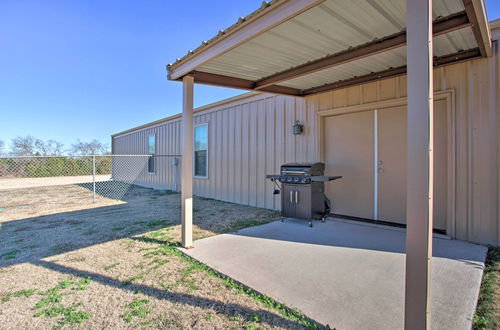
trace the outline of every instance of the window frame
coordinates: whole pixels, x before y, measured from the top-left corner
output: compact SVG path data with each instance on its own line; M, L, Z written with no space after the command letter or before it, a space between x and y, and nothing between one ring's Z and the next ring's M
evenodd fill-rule
M193 174L193 178L200 179L208 179L209 177L209 155L210 143L209 134L210 126L208 122L204 122L206 123L201 123L193 126L193 157L192 162ZM202 126L206 126L207 128L207 136L206 163L206 174L207 175L203 176L196 175L196 170L195 166L196 158L196 128L200 127Z
M156 144L157 141L156 134L150 134L148 135L147 144L147 154L149 155L153 155L150 157L148 157L148 163L147 170L148 174L153 175L157 174L156 173L156 168L155 159L157 143ZM150 138L153 137L154 141L154 152L152 153L150 153ZM153 171L150 171L150 166L149 162L151 161L152 163Z

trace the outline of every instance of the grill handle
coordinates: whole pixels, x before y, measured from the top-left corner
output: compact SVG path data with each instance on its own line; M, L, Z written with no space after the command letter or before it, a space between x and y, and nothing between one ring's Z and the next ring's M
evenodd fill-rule
M293 203L293 191L290 191L290 203Z
M298 204L298 191L295 191L295 203Z
M281 173L284 174L293 174L304 175L307 174L303 171L298 171L286 170L282 170Z

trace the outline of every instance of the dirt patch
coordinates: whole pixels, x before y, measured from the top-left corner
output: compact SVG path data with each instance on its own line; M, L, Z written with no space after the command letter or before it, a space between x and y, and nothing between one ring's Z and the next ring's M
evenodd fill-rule
M66 211L73 211L104 207L105 206L123 204L123 201L110 198L103 194L97 196L96 202L94 204L91 190L89 184L80 184L78 185L63 185L55 186L35 187L19 189L0 190L0 222L24 219L31 216L36 217L43 215L57 214ZM46 222L46 221L40 218L40 222Z
M217 276L205 268L189 260L178 251L176 244L180 239L180 194L161 194L155 191L136 187L129 191L122 202L96 206L67 206L64 193L58 186L59 209L44 209L33 194L29 204L37 206L22 212L17 208L2 219L0 236L0 328L8 329L71 328L225 328L271 328L296 329L304 327L304 321L274 305L269 301L257 299L232 282ZM277 212L195 197L194 234L196 239L278 219ZM9 197L0 195L0 206ZM20 192L15 198L24 198ZM47 227L57 224L55 228Z
M87 176L61 176L51 177L29 178L21 178L0 176L0 190L17 189L31 188L53 186L69 185L76 184L85 183L89 183L93 182L93 175ZM96 175L95 180L99 182L111 180L111 175Z

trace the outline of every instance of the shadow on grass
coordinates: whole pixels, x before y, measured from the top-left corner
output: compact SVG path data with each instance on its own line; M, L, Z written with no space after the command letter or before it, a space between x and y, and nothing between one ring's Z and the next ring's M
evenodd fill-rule
M35 260L110 241L142 234L155 230L180 224L180 193L162 194L156 190L132 186L122 198L123 204L119 204L33 217L1 223L0 234L0 267ZM377 250L405 254L405 237L402 233L361 225L339 223L332 226L331 220L326 223L317 222L313 228L308 228L303 221L288 220L283 223L276 222L263 227L244 229L276 220L279 216L276 212L203 198L195 198L194 211L194 223L198 229L210 232L204 236L234 232L243 229L234 234L265 239L367 250ZM437 241L435 246L434 256L455 259L475 263L477 267L482 267L482 255L476 253L464 242L454 241L450 243ZM460 248L447 248L448 244ZM437 247L444 244L442 249Z
M174 205L179 203L176 195L161 195L153 190L140 188L133 188L122 198L125 203L32 217L0 223L0 267L23 262L28 262L117 239L144 233L174 224L179 221L179 213Z
M47 215L33 216L18 220L5 221L0 223L0 267L11 265L24 262L29 262L118 239L140 235L151 231L174 226L181 223L180 200L180 193L161 193L156 190L133 186L120 199L125 203L96 207L91 204L81 206L90 208L56 213ZM208 235L231 232L248 226L266 223L273 220L277 217L276 212L202 198L195 198L194 223L198 229L207 231L204 235ZM26 214L36 211L27 209ZM37 198L43 199L43 196L33 196Z
M293 319L258 308L256 310L237 304L228 304L212 299L199 297L186 293L173 292L133 283L126 284L117 279L89 271L83 271L58 264L54 261L41 260L44 258L122 238L127 238L171 247L177 252L176 243L135 235L140 235L163 228L169 228L180 223L180 194L174 193L163 194L154 190L133 186L121 199L126 203L32 217L0 223L0 267L26 262L65 274L88 277L97 282L126 291L141 291L149 296L207 309L214 309L219 313L240 317L248 323L256 320L252 316L256 314L264 321L269 320L277 321L286 327L297 327L298 323ZM250 226L259 225L277 219L276 212L202 198L195 198L194 221L198 229L207 230L212 234L232 232ZM282 311L286 307L274 302ZM267 297L264 306L272 300Z
M155 288L146 285L136 284L123 285L123 282L108 276L92 272L84 271L50 262L41 260L33 262L34 264L60 273L88 278L101 284L132 292L142 291L140 293L162 300L167 300L174 303L180 303L204 309L209 309L214 310L223 315L242 317L246 322L254 322L252 315L258 314L263 322L274 319L279 321L281 326L288 328L292 328L297 327L298 323L281 316L262 309L256 310L248 308L238 304L230 303L225 303L212 299L192 295L185 293L173 292Z

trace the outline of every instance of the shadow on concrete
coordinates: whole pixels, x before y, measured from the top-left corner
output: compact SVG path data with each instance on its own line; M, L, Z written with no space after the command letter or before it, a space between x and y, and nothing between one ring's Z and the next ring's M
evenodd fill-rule
M295 219L286 219L282 222L277 221L259 226L243 229L231 234L263 239L293 242L299 243L356 249L379 251L402 254L406 254L406 229L394 228L340 219L329 218L325 223L315 220L313 228L307 227L307 221ZM485 256L485 247L480 245L457 240L435 237L433 241L433 257L447 258L473 264L482 270Z

